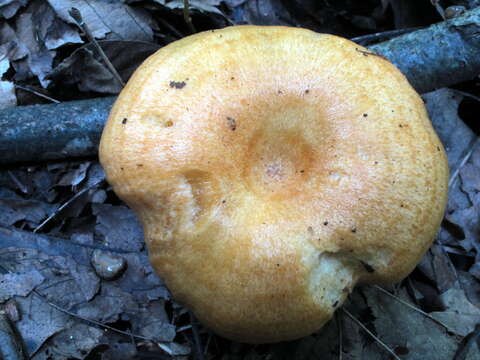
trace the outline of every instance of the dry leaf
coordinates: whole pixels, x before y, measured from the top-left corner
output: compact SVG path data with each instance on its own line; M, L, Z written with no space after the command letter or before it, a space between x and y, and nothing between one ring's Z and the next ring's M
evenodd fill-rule
M6 54L2 54L2 52L6 52L6 50L2 50L0 47L0 110L15 106L16 106L17 102L15 91L15 87L12 81L1 81L2 77L7 71L10 67L10 61L6 58Z
M23 315L20 321L15 324L29 355L32 356L43 344L47 340L53 335L72 326L74 322L70 316L53 308L47 303L34 294L31 294L27 297L17 297L16 301L19 307L20 311Z
M2 0L0 3L0 17L4 17L5 19L9 19L13 17L17 13L20 8L26 5L29 1L30 0Z
M60 18L69 23L75 23L68 13L71 8L75 8L79 10L83 19L95 38L102 39L107 38L111 40L134 40L151 41L153 38L153 32L151 27L153 24L152 16L146 11L140 8L127 5L120 1L110 0L105 1L101 0L92 0L88 1L78 0L48 0L48 3L53 7Z
M64 87L77 86L79 91L86 92L94 91L99 93L114 94L120 92L121 86L111 73L103 62L99 57L95 49L90 43L73 52L69 57L65 59L49 74L48 79L54 81L57 86ZM127 81L135 69L150 55L159 49L159 45L137 41L100 41L99 43L106 55L111 61L114 67L124 80Z
M47 74L52 70L53 61L55 54L55 49L65 44L78 43L82 42L77 31L59 19L49 5L43 1L39 0L34 0L16 19L16 37L21 44L16 46L22 46L28 54L26 59L22 60L23 64L18 63L14 64L17 70L16 78L20 78L24 79L30 77L29 72L37 77L44 88L48 85L49 81L45 79ZM42 17L37 15L42 13Z
M476 324L480 323L480 309L469 302L463 290L455 288L451 288L439 296L445 308L445 311L439 312L432 312L431 315L442 322L443 324L447 325L449 330L453 333L463 336L467 335L474 330Z
M439 325L430 319L421 314L410 309L394 299L385 295L373 288L366 288L364 289L368 304L371 308L375 319L374 323L376 332L381 339L392 349L401 348L404 354L401 359L416 360L434 359L439 360L451 360L458 346L458 341L450 335ZM409 301L404 290L402 290L396 295L407 301Z
M0 274L0 303L2 303L14 296L27 296L32 290L43 282L44 278L41 273L34 269L32 269L27 272L21 273L18 272L14 273L10 273Z
M97 221L96 232L104 237L106 245L118 248L127 251L139 251L144 248L143 232L143 228L137 218L130 209L124 206L114 206L107 204L93 204L92 207L93 212L97 217Z
M101 342L105 332L99 328L93 327L83 323L76 323L70 328L68 328L59 332L44 345L33 358L32 360L52 360L52 354L55 354L55 360L61 360L82 359Z

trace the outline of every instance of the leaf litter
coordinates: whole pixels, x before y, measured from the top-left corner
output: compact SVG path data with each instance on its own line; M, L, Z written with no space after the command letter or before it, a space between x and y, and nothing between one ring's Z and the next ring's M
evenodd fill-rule
M340 359L370 359L388 359L389 355L374 339L341 311L318 333L299 340L281 344L254 346L233 343L216 336L202 327L196 330L185 309L172 300L167 289L151 268L143 241L143 231L135 215L113 194L97 161L58 162L0 170L0 310L16 308L19 316L12 320L31 359L124 359L153 355L159 358L187 358L195 347L192 332L197 330L208 358L237 359ZM389 290L393 297L373 287L360 287L351 294L345 308L398 357L404 359L475 359L480 357L477 340L480 332L480 254L480 149L478 131L467 126L459 114L465 94L454 89L440 89L423 96L432 121L447 151L452 176L447 210L443 224L435 243L409 278ZM116 94L120 88L94 48L67 13L71 6L79 9L85 22L123 79L128 79L136 67L163 44L188 34L188 28L182 21L183 1L70 1L11 0L0 3L0 16L7 20L0 24L0 65L4 82L38 84L63 100L83 97L92 93ZM201 27L248 23L296 25L347 36L383 30L391 10L397 24L421 25L418 14L427 11L422 7L400 6L397 2L383 1L377 5L347 1L343 5L327 2L283 2L250 0L190 1L193 21ZM430 16L438 16L434 7Z

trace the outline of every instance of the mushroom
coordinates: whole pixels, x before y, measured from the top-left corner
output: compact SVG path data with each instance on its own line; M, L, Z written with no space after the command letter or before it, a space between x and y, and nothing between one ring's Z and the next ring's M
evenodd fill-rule
M357 283L391 284L405 278L414 268L431 244L440 224L446 203L448 170L445 152L431 125L422 100L398 69L385 59L354 43L340 37L289 27L236 26L189 36L164 47L145 61L134 74L116 101L101 139L100 159L112 188L135 212L143 224L151 263L177 300L189 307L204 324L226 338L249 343L268 343L299 338L320 329L341 305Z

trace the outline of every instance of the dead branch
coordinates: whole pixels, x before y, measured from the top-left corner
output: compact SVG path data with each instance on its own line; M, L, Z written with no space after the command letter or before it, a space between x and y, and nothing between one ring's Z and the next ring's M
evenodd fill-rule
M480 74L480 6L461 16L438 24L433 25L428 28L409 33L379 44L371 46L370 49L386 57L391 61L405 74L412 85L418 92L423 93L471 79Z
M103 127L115 98L110 97L88 100L67 102L58 104L24 106L8 109L0 113L0 164L4 164L31 161L41 161L75 157L94 156L97 152L97 148Z

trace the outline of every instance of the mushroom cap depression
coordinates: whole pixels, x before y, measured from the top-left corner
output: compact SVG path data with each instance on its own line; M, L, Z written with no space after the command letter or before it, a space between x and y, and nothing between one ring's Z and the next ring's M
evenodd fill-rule
M253 343L274 342L302 337L322 328L357 283L390 283L399 281L410 273L430 246L440 224L446 203L448 170L445 152L431 125L422 100L399 71L387 60L346 39L296 28L280 27L238 26L193 35L166 46L147 59L134 74L116 101L101 139L100 159L112 188L137 214L143 225L152 265L165 282L175 298L189 307L203 323L221 335L234 340Z

